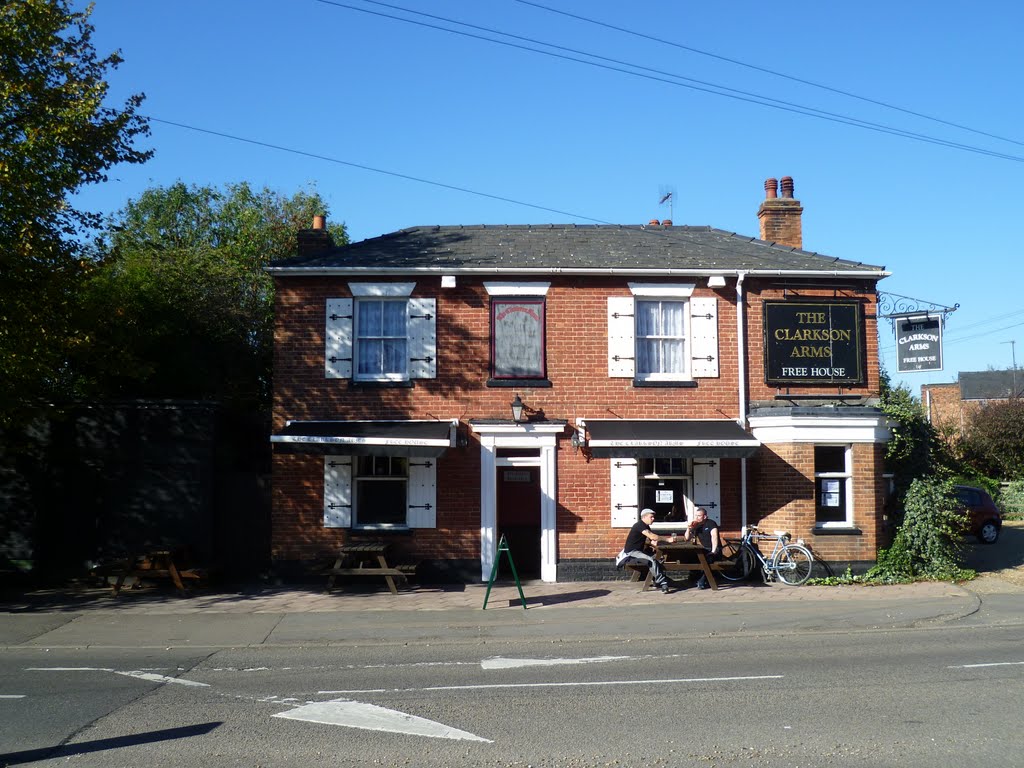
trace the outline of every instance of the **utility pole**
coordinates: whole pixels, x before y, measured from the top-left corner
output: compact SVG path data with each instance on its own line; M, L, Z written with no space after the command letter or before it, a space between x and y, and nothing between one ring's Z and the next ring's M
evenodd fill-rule
M1012 366L1012 397L1016 398L1019 394L1017 389L1016 378L1016 371L1017 369L1015 357L1015 340L1008 340L1000 343L1006 343L1011 345Z

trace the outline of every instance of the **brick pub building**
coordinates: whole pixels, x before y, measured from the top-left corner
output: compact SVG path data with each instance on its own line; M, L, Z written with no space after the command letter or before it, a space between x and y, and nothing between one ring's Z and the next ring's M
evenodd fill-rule
M889 432L877 405L876 285L885 268L802 250L801 206L789 177L766 182L758 239L707 227L674 226L668 221L642 225L445 226L412 228L335 248L321 221L299 235L299 256L270 267L276 286L272 556L282 571L331 554L342 543L367 539L390 541L400 560L419 563L422 578L473 581L488 578L503 533L522 577L556 581L616 577L612 561L642 507L654 508L660 529L682 526L699 504L730 534L747 524L788 530L834 569L872 563L882 537L883 451Z

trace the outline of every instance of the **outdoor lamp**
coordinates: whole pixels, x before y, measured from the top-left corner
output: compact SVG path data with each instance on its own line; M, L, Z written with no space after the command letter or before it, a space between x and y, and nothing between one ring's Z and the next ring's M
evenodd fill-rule
M514 400L510 404L512 411L514 422L520 422L522 419L525 407L524 403L521 399L519 394L517 394Z

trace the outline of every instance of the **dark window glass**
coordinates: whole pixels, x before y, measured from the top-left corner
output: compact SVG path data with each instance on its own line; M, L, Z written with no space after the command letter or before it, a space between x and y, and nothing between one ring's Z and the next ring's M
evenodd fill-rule
M358 526L405 526L407 521L407 493L408 459L403 457L375 456L359 456L357 464L357 475L355 479L355 499L356 521Z
M846 446L815 446L816 523L847 522L847 491Z

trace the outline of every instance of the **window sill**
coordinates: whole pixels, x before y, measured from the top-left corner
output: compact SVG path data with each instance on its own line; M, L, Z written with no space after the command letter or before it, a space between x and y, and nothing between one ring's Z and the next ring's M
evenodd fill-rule
M349 388L362 389L378 389L401 388L414 388L413 381L364 381L351 379L349 382Z
M816 536L858 536L863 535L863 531L855 527L816 527L811 533Z
M356 525L351 529L355 534L366 533L371 533L375 535L388 533L407 534L411 533L413 529L406 526L392 526Z
M698 385L696 381L692 380L664 381L633 379L633 386L636 388L696 388Z
M486 383L486 387L547 388L552 388L552 383L547 379L526 379L496 378L489 378Z

